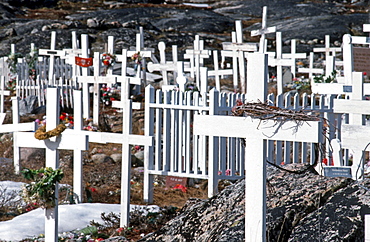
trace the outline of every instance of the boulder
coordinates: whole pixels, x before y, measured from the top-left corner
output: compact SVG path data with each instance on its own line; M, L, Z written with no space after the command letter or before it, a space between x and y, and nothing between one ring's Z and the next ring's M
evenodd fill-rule
M301 165L286 165L283 170L271 166L267 168L268 173L267 184L267 214L266 219L267 235L267 241L364 241L364 214L370 214L370 192L368 188L370 184L369 180L357 181L347 178L331 178L318 175L312 167ZM245 203L252 194L245 195L245 179L236 182L208 200L190 199L177 216L159 230L138 241L244 241L245 233L244 229L245 207Z

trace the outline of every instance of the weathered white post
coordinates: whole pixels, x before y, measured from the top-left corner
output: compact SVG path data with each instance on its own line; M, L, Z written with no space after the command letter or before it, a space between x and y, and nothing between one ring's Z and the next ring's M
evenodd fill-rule
M276 26L271 27L267 27L267 6L265 6L263 7L262 20L262 25L261 29L257 30L252 30L251 32L251 36L255 36L260 35L259 50L260 53L262 53L266 52L266 48L267 48L265 41L265 35L271 33L275 33L276 31Z
M365 220L365 231L364 229L365 233L365 242L370 242L370 214L367 214L364 216Z

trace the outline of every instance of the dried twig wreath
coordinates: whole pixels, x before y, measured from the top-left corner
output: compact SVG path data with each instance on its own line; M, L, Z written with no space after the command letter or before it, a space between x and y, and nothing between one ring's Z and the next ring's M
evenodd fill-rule
M45 125L38 128L34 135L36 139L41 140L49 139L50 138L55 136L59 136L66 128L65 124L59 124L55 129L48 131L46 131L46 127Z

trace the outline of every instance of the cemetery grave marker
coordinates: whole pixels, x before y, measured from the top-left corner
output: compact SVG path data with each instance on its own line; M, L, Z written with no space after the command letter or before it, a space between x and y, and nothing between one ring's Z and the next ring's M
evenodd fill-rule
M266 34L273 33L277 32L276 31L276 26L271 27L267 27L267 6L265 6L263 7L262 18L262 25L261 29L257 30L252 30L251 32L251 36L256 36L260 35L259 50L260 53L265 53L266 51L267 46L265 41L266 37Z
M253 119L249 117L242 117L199 115L195 115L194 120L194 134L201 135L209 135L210 159L211 160L217 146L215 136L226 137L235 137L246 138L245 152L246 150L245 163L247 168L245 171L245 179L246 185L245 192L246 196L245 209L245 241L266 241L266 144L266 140L277 140L307 142L320 142L321 124L317 121L313 121L305 122L299 125L294 121L278 122L280 121L262 121L258 119ZM213 166L212 161L208 166ZM213 172L217 169L213 168Z
M190 61L190 68L185 68L185 71L190 71L190 76L196 80L196 83L197 87L200 87L200 67L203 67L204 61L205 58L209 58L211 54L210 50L205 50L204 47L204 41L199 39L199 35L195 35L194 45L194 49L186 49L184 56L184 59L189 59Z
M100 84L113 84L117 83L118 76L100 76L100 53L95 51L94 56L94 76L85 76L75 77L78 82L78 83L82 83L93 84L93 123L97 125L99 122L100 99ZM85 103L88 100L84 100Z
M77 34L76 31L72 31L72 48L70 49L62 49L65 51L66 55L67 56L61 56L61 59L65 59L66 60L65 63L71 65L72 67L72 76L76 76L80 75L80 69L77 67L79 67L76 63L76 58L80 58L79 57L82 53L82 49L79 49L78 46Z
M325 38L325 47L323 48L315 48L314 47L313 52L321 52L325 53L325 64L326 62L325 74L326 78L327 76L328 78L335 69L336 54L337 52L341 52L343 50L339 47L330 47L330 35L326 35Z
M314 64L313 66L314 60L314 53L312 52L310 52L309 61L309 67L307 68L298 68L298 73L308 73L309 80L311 81L311 86L313 83L313 74L324 74L324 70L320 68L314 68Z
M52 83L54 79L54 70L55 58L59 56L60 57L64 57L67 55L65 50L56 50L56 33L57 32L53 31L51 33L51 40L50 49L39 49L39 55L44 56L49 56L49 73L48 77L49 83Z
M14 147L42 148L46 149L46 167L50 167L56 170L59 166L59 150L63 149L74 150L74 165L77 162L82 163L82 150L88 150L88 136L82 134L76 133L72 130L65 130L62 134L57 137L53 137L43 140L37 140L34 136L34 132L17 132L17 141ZM46 110L47 122L47 132L57 127L59 123L59 111L60 107L59 103L60 97L58 88L48 88L47 91L48 98ZM45 241L58 241L58 206L45 209ZM56 197L59 191L56 188ZM74 117L77 119L80 117Z
M346 149L351 149L353 152L353 162L351 168L353 180L354 178L356 180L361 178L363 174L364 156L364 152L370 150L367 144L369 143L369 131L368 127L363 125L364 123L364 114L370 114L370 102L365 100L364 101L363 76L361 72L353 72L353 89L352 96L350 100L344 99L335 99L333 109L335 113L349 113L349 124L342 124L341 139L342 147Z
M293 60L291 64L293 65L290 68L290 70L293 75L293 77L296 77L296 59L304 59L307 57L306 54L307 53L296 53L296 39L292 39L291 42L291 53L282 53L282 58L285 59L291 59Z
M168 72L173 72L173 79L176 80L177 74L177 64L178 60L177 55L177 47L176 45L172 45L172 51L173 61L166 61L166 56L165 51L166 47L165 43L161 41L161 42L158 43L158 48L160 56L160 62L158 63L149 62L147 66L149 72L158 71L162 71L163 85L168 85L170 84L168 78Z
M208 76L214 76L215 78L215 85L217 90L221 90L220 83L220 77L222 77L225 75L233 75L234 73L233 69L220 69L218 59L218 51L216 50L213 51L214 66L214 70L208 70ZM234 90L236 90L235 88L235 84L234 86ZM237 76L236 73L235 75Z
M245 82L246 84L245 73L245 65L244 52L252 52L257 51L257 43L243 43L242 22L239 20L235 21L235 25L236 31L232 33L232 42L222 42L223 50L221 51L222 61L222 65L225 61L225 57L231 57L233 65L232 64L233 70L233 79L234 91L238 90L238 73L239 73L241 86L241 92L246 94ZM214 60L214 65L216 71L216 60ZM217 61L217 67L218 65L218 59ZM215 50L214 53L215 54ZM239 68L239 72L238 71Z
M281 32L276 32L276 58L269 56L268 62L269 66L276 67L277 73L276 77L277 79L277 93L278 95L283 93L283 76L282 67L285 66L291 66L295 65L295 59L287 59L283 58L282 51L282 41Z

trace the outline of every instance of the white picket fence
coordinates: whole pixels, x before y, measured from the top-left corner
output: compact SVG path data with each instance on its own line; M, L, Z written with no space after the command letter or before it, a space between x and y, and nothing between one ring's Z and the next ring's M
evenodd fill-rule
M146 90L146 111L149 115L145 117L152 126L146 126L145 131L147 135L151 135L155 137L153 154L145 165L148 176L157 175L165 175L203 179L208 179L210 184L217 185L217 179L239 179L244 177L244 171L245 167L244 160L245 153L242 139L221 137L217 138L215 153L211 155L207 137L192 135L192 122L195 114L208 115L231 115L231 110L237 99L244 101L246 97L244 94L220 93L214 89L208 93L189 92L165 91L159 90L155 91L149 86ZM272 105L298 111L303 110L309 113L314 113L320 117L324 117L328 121L326 131L323 135L325 141L323 145L309 143L272 141L268 141L267 156L269 161L279 165L283 163L308 163L313 164L315 160L319 162L326 157L331 157L331 149L328 141L337 136L340 131L341 116L333 113L332 106L334 96L316 95L304 95L300 98L298 94L293 96L289 93L280 95L275 98L273 94L268 95L268 99ZM151 184L147 184L147 190L146 199L150 200ZM209 187L209 196L213 195L214 187ZM213 156L213 160L208 159Z

